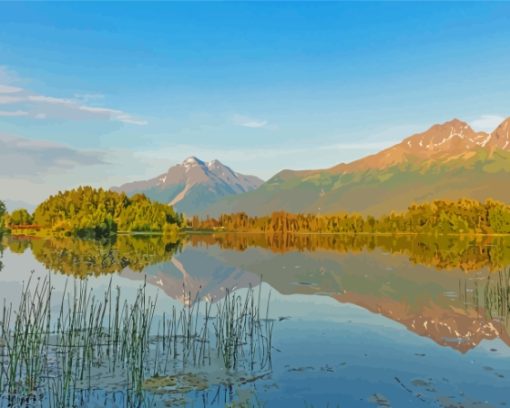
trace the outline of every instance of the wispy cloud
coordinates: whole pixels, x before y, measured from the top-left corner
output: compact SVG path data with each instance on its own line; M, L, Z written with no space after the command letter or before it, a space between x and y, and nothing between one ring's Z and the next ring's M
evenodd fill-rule
M75 99L85 101L83 102L88 102L90 101L103 99L105 96L104 94L96 93L75 93L74 96Z
M125 123L130 124L142 126L147 124L147 121L135 118L133 116L129 115L122 111L114 109L106 108L95 107L85 106L79 106L81 111L112 118L114 120Z
M6 85L1 85L0 83L0 94L8 94L20 92L22 91L22 89L17 87Z
M28 112L19 110L15 110L17 111L0 111L0 117L15 117L28 116L29 114Z
M479 131L491 132L495 130L505 119L503 116L495 114L486 114L479 117L469 122L470 125L474 130Z
M107 164L104 158L104 153L88 151L77 150L64 145L46 141L40 141L0 134L0 177L25 178L36 179L43 175L56 170L60 171L81 166L102 165Z
M13 108L12 112L24 112L27 114L19 115L5 114L0 116L21 116L30 117L36 119L65 119L76 120L99 119L109 120L131 125L135 125L142 126L147 124L146 120L141 119L122 110L99 106L91 106L87 103L92 100L102 99L103 95L97 94L78 94L71 98L65 98L38 94L12 84L12 75L5 68L0 66L0 105ZM3 112L11 112L6 110Z
M40 95L28 95L26 98L27 101L38 103L54 105L58 105L71 106L75 104L75 102L70 99L66 99L48 96Z
M247 116L239 115L235 114L232 118L232 122L236 125L249 128L257 129L266 127L269 123L265 120L263 120L252 118Z
M14 104L22 102L26 100L26 97L22 96L14 96L10 94L0 94L0 104Z

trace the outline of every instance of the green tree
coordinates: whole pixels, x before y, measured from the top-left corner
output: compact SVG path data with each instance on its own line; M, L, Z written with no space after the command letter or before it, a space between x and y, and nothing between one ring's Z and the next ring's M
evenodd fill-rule
M489 223L492 229L496 233L510 233L510 208L506 205L489 199L486 203L487 210Z
M10 215L9 220L9 224L15 226L32 224L33 218L30 214L26 209L18 209L13 211Z
M139 194L129 198L124 194L90 187L81 187L76 189L59 193L54 196L51 196L37 207L34 214L34 223L46 229L50 229L59 234L70 235L77 235L83 237L107 237L115 234L119 231L126 232L161 232L179 229L184 221L183 217L176 213L171 206L151 201L145 195ZM167 226L172 225L176 227L171 229Z
M7 212L5 204L3 201L0 201L0 230L1 232L4 228L4 219Z
M4 219L7 212L6 207L3 201L0 201L0 272L3 268L3 264L1 260L3 256L3 246L2 241L3 241L2 237L5 224L4 223Z

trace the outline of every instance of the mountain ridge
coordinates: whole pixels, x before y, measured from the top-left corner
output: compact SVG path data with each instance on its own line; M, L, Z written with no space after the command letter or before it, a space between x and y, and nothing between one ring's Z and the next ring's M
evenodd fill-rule
M260 215L279 210L292 212L331 213L345 211L376 215L403 210L414 202L429 201L433 199L455 199L464 197L482 200L492 198L510 202L510 192L505 188L510 170L510 118L506 118L492 133L474 131L467 123L457 119L434 125L423 132L412 135L392 146L379 152L348 163L341 163L329 168L314 170L281 170L255 191L222 200L207 209L206 213L213 216L223 212L246 212L251 215Z
M198 212L222 197L243 193L254 190L264 182L255 176L241 174L234 171L229 167L223 164L218 159L207 162L201 160L194 156L190 156L181 163L169 168L167 172L147 180L131 182L112 188L113 191L124 192L129 195L141 193L152 199L172 205L179 211L187 213Z

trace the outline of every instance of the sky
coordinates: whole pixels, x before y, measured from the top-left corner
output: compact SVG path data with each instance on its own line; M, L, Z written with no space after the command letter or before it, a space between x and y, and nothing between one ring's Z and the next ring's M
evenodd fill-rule
M237 171L267 179L282 169L326 168L376 152L434 124L457 118L467 121L477 130L491 131L510 114L508 95L510 88L510 3L393 3L221 2L199 3L0 3L0 198L11 202L36 204L54 192L84 184L107 187L159 175L191 155L207 160L218 159Z

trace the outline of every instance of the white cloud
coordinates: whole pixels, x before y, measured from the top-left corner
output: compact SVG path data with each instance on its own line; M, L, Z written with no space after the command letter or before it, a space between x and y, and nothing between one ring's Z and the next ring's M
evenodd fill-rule
M30 204L36 204L58 191L76 187L80 185L110 186L106 180L114 170L108 161L106 163L106 153L102 151L81 150L72 148L68 146L48 141L40 141L2 134L0 132L0 200L20 200ZM105 171L107 165L110 171Z
M27 101L46 104L57 105L62 105L69 106L76 105L74 104L76 103L69 99L65 99L47 96L41 95L28 95L26 99Z
M40 141L0 134L0 177L12 177L13 179L28 178L33 180L38 178L55 170L59 172L69 169L81 166L102 165L107 164L104 160L104 153L98 152L77 150L61 144L45 141Z
M141 126L147 125L148 122L146 120L142 120L134 118L132 116L125 114L115 115L116 120L123 123L136 125Z
M84 106L80 106L78 109L84 112L88 112L93 114L102 115L112 118L112 119L120 122L142 126L147 124L147 121L136 118L122 111L114 109L97 107Z
M1 85L0 83L0 94L8 94L20 92L22 91L22 88L20 88L8 85Z
M88 101L102 99L106 96L105 95L98 93L75 93L74 96L75 99L81 100L85 102L90 102Z
M29 113L25 111L18 110L16 111L0 111L0 117L17 117L28 116L29 114Z
M0 104L14 104L22 102L26 100L24 97L1 94L0 95Z
M256 119L241 115L234 115L232 118L232 122L237 125L239 126L251 128L255 129L259 128L263 128L267 126L268 124L267 120L262 120Z
M26 115L11 115L5 114L0 116L24 116L36 119L57 119L74 120L101 119L119 122L125 124L142 126L147 124L147 121L136 117L121 110L104 107L91 106L85 103L91 100L96 99L100 99L104 96L100 94L78 94L73 98L64 98L38 94L23 88L12 85L13 75L7 71L5 67L0 66L0 105L6 105L15 108L17 112L26 112Z
M486 114L479 117L469 122L470 125L474 130L479 131L491 132L495 130L505 119L505 117L495 114Z

